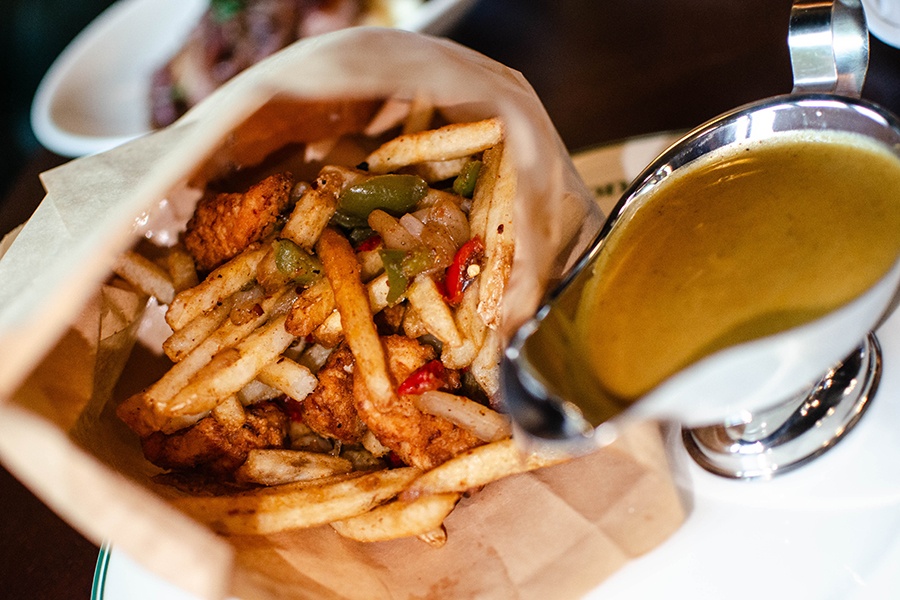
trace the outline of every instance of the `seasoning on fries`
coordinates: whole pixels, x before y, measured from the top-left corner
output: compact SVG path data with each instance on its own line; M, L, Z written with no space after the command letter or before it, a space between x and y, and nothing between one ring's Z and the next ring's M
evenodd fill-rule
M163 469L215 479L239 491L223 495L187 496L175 501L181 509L223 534L265 533L328 524L343 536L365 542L416 536L436 547L448 539L442 524L464 493L496 479L552 463L549 459L521 456L511 442L508 418L498 411L500 339L496 331L514 252L512 208L517 176L503 145L503 124L497 119L422 128L439 114L418 97L388 138L384 111L375 127L382 142L362 165L325 164L312 182L296 181L289 172L267 176L242 192L205 192L180 243L158 264L130 250L115 267L121 277L167 306L166 320L173 332L162 348L174 364L156 383L121 403L117 414L140 436L146 457ZM396 113L397 101L385 103Z

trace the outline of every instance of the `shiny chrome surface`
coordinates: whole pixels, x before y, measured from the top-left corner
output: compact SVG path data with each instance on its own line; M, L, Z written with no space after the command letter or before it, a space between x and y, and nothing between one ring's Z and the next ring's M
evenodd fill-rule
M869 43L862 3L858 0L836 0L832 2L817 0L798 0L792 5L788 39L794 84L794 92L823 92L858 97L861 91L868 65Z
M750 415L747 422L731 425L719 425L683 430L683 439L688 452L697 463L709 471L729 478L770 478L798 467L817 457L843 439L861 417L878 388L882 368L880 347L874 334L870 334L854 352L828 372L811 390L779 406Z

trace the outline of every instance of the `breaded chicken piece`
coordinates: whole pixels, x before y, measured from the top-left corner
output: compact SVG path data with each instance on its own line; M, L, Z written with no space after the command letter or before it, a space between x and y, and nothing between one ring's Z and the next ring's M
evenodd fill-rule
M318 372L318 384L314 391L303 400L299 411L304 423L319 435L348 443L359 443L367 429L356 411L353 392L353 355L347 346L341 345L331 353L324 366Z
M263 239L274 230L278 217L288 207L293 181L291 174L283 173L271 176L254 185L244 193L208 193L201 199L188 223L184 237L184 245L193 257L200 271L210 271L241 252L253 243Z
M367 388L361 378L355 378L353 388L357 411L365 424L382 444L396 453L404 463L426 470L433 468L462 452L483 443L471 433L442 418L424 413L416 408L411 395L398 395L398 403L387 410L381 410L370 400ZM389 371L396 386L421 366L435 357L433 348L410 338L400 335L381 337L387 356Z
M142 439L143 452L149 461L162 468L177 470L195 469L228 476L245 461L250 450L260 448L281 448L285 446L289 424L288 417L276 403L267 402L247 407L245 420L242 426L229 428L210 415L188 428L169 435L157 431Z

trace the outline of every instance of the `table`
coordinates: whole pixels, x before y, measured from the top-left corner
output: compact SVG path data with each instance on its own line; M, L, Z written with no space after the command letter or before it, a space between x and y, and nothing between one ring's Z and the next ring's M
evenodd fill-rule
M563 140L572 151L642 133L690 128L734 106L791 90L791 72L786 42L789 1L647 0L640 2L595 2L591 0L483 0L450 32L450 37L522 72L542 99ZM5 470L0 469L0 586L6 598L88 598L98 548L61 521ZM66 160L45 150L36 154L0 206L0 232L6 232L28 216L43 196L36 174ZM900 113L900 51L872 38L869 73L863 96Z

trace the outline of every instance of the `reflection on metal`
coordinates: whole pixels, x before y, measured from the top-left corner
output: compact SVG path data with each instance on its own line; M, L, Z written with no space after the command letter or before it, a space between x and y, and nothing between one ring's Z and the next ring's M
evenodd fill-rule
M791 12L788 41L793 72L794 92L824 92L856 97L860 96L867 69L869 48L868 35L862 5L859 0L841 0L827 1L799 0L794 3Z
M857 350L830 371L809 392L772 409L754 414L746 423L735 425L719 425L683 430L683 439L689 454L705 469L718 475L733 478L768 478L801 466L833 446L849 432L858 421L878 388L881 371L881 349L874 334L870 334Z

